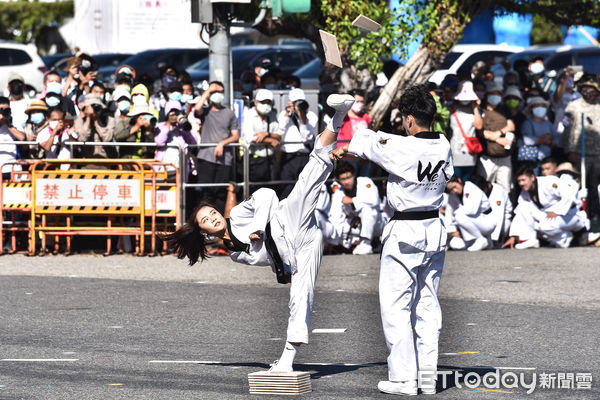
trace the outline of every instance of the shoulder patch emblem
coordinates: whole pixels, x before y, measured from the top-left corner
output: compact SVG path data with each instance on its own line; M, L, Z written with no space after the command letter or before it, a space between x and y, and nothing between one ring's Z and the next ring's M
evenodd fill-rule
M554 184L553 182L552 187L556 189L557 187L558 189L558 186L555 182Z
M371 184L367 184L366 187L369 188L371 187Z
M251 200L252 196L250 196L248 197L243 201L247 201Z
M324 193L325 191L324 190L320 190L320 193Z
M500 206L502 202L501 201L497 201L497 205Z
M383 139L378 142L383 145L387 144L388 140L389 139Z
M465 193L465 197L468 198L469 197L469 193Z

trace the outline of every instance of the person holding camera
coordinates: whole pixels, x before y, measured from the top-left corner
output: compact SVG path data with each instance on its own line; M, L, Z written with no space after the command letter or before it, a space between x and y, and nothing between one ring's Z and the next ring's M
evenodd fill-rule
M179 168L180 163L180 149L187 144L197 144L196 138L190 133L191 126L186 117L181 111L181 106L178 101L170 100L165 105L165 109L166 121L158 123L154 140L157 145L157 150L154 158L165 163L170 163ZM190 174L196 176L197 172L194 168L193 160L189 156L186 148L184 155L187 161L185 173L186 181L189 181ZM175 168L168 166L167 171L174 176ZM169 147L166 145L176 145L180 148Z
M8 79L8 86L10 105L13 121L13 125L19 130L23 131L28 118L25 110L29 107L30 100L25 93L25 86L24 79L20 74L12 73Z
M232 176L232 170L233 151L224 147L229 144L238 142L240 126L239 122L233 110L224 106L225 99L223 82L214 81L209 84L208 89L204 91L200 99L193 108L197 112L202 123L201 132L201 143L217 143L217 147L204 147L198 149L198 169L203 173L198 175L198 183L219 183L228 182ZM202 192L202 200L214 203L218 211L224 212L226 193L226 188L204 188Z
M43 151L42 158L49 159L70 159L72 156L70 149L66 144L67 141L76 140L76 134L68 121L65 120L65 112L59 107L53 107L48 110L48 124L38 133L36 140ZM69 169L69 164L63 164L60 169Z
M274 157L274 148L279 145L280 138L276 112L272 109L274 97L273 93L267 89L259 89L255 92L254 107L245 113L242 128L243 141L250 146L249 150L250 154L250 178L251 182L270 181L272 178L273 165Z
M154 143L154 133L157 120L150 111L148 104L144 103L134 105L129 112L129 107L119 117L119 121L117 124L114 138L116 142L129 142L136 143L147 142ZM119 146L119 157L129 159L154 158L154 148L147 146L134 147L130 146ZM117 99L118 108L125 107L118 105L123 101L125 92ZM120 93L119 89L113 93Z
M39 133L48 125L47 116L48 108L43 100L36 99L32 101L26 110L27 120L24 129L25 141L36 141ZM43 151L38 145L21 145L19 148L23 159L38 159L43 157Z
M17 129L12 124L12 117L11 113L10 102L7 97L0 96L0 143L7 142L11 142L19 140L25 140L25 134ZM0 165L2 165L2 170L3 180L7 180L10 179L10 172L13 166L6 164L16 161L17 157L17 146L14 144L2 144L0 147Z
M307 143L311 143L314 139L315 134L318 123L318 116L313 112L308 110L309 106L304 91L298 88L294 88L289 92L287 105L285 110L280 113L278 118L279 128L279 133L281 137L281 153L280 176L281 180L297 180L300 173L308 161L311 148ZM293 188L293 184L287 184L280 189L279 198L286 198Z
M98 64L92 57L86 54L82 54L78 56L67 60L67 69L68 75L65 83L63 87L63 96L66 97L74 102L83 94L88 94L92 92L92 86L97 76Z
M74 129L80 142L112 142L114 138L115 126L115 120L107 112L104 104L99 96L90 93L85 96L85 99L83 111L74 122ZM81 147L79 157L84 158L116 158L116 149L113 147L97 145L99 146L85 146Z

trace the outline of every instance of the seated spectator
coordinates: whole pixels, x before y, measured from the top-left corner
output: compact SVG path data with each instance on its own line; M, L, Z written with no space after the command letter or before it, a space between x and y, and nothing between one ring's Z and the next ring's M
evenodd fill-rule
M463 180L467 180L474 171L477 160L477 155L469 153L466 143L466 137L476 137L476 130L483 129L483 121L479 109L480 100L474 92L472 82L468 81L461 81L459 88L454 98L454 102L449 106L450 112L450 128L452 132L450 143L454 167L455 175Z
M154 140L157 145L156 153L154 158L165 163L170 163L177 167L181 166L180 161L181 153L179 149L183 149L186 144L196 144L196 139L191 133L189 123L180 122L178 117L182 115L180 102L171 100L165 104L166 121L158 123ZM185 166L184 177L188 182L190 174L197 175L198 171L195 170L193 161L186 148L183 155L185 158ZM174 175L175 169L170 166L166 168L170 175ZM169 147L166 145L176 145L180 148Z
M527 99L527 107L531 114L525 121L521 127L521 131L523 143L519 148L519 161L523 161L527 163L534 169L539 169L539 164L542 159L551 155L552 151L552 146L556 144L557 135L551 122L546 117L549 103L541 97L535 96Z
M249 145L250 159L250 180L254 182L269 181L273 179L274 165L274 148L278 147L281 138L279 134L279 129L276 112L272 109L274 97L272 92L266 89L259 89L255 92L254 107L245 112L242 127L242 136L245 143ZM254 191L260 187L253 187Z
M535 248L540 247L538 235L555 247L565 248L569 247L573 238L573 233L586 227L586 218L584 211L580 211L575 205L576 195L566 181L554 176L546 176L536 177L532 169L524 166L517 174L518 183L521 189L513 221L510 230L510 237L502 247L513 247L518 249Z
M120 142L150 143L154 143L154 139L155 127L157 122L155 117L151 113L147 104L143 103L134 105L127 115L127 119L119 121L115 133L115 141ZM145 159L154 157L155 147L145 146L136 147L130 146L119 146L119 158L136 159Z
M551 157L547 157L542 160L541 161L540 165L541 173L542 176L557 176L558 166L557 162Z
M25 134L17 129L12 124L12 119L9 99L6 97L0 96L0 143L19 141L20 140L25 140ZM0 144L0 161L2 177L3 180L10 180L10 173L14 166L7 164L17 161L17 146L14 144ZM15 166L15 170L21 170L20 166Z
M497 225L504 223L504 215L498 221L493 214L489 200L482 188L470 181L465 182L454 175L446 185L446 191L449 195L445 210L444 219L447 231L452 236L448 246L454 250L482 251L493 247L492 234L495 230Z
M48 125L47 116L48 108L43 100L33 100L25 112L28 117L25 127L25 131L26 141L37 141L38 134ZM43 150L35 145L25 145L20 148L23 158L32 159L38 159L43 157Z
M81 142L114 142L115 119L108 114L104 104L98 96L90 93L86 95L83 111L74 122L74 129L77 135L77 140ZM116 158L117 152L114 146L108 146L96 145L94 146L83 146L79 148L79 158Z
M352 139L355 132L361 129L368 129L372 120L368 113L365 112L365 95L363 91L359 90L354 90L349 93L354 96L355 101L352 107L348 112L339 131L337 140L337 148L346 144ZM356 176L369 176L370 166L370 162L363 160L358 160L349 162L353 165Z
M333 192L331 199L330 220L336 230L335 237L339 238L339 244L348 249L356 245L353 250L354 255L363 255L373 253L372 241L381 235L383 228L383 220L378 189L372 180L367 177L356 177L353 166L345 161L338 162L334 175L340 187Z
M72 158L71 151L66 142L77 139L74 130L67 126L64 119L65 115L64 111L57 107L48 109L48 123L39 133L36 140L44 152L42 158L51 159L68 159ZM69 164L63 164L60 169L69 169Z

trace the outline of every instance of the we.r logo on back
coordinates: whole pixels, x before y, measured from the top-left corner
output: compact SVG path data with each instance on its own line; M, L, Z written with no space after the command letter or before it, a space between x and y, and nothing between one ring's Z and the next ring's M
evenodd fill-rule
M441 159L432 170L432 164L430 161L424 169L423 164L421 161L418 162L417 175L419 182L423 182L426 177L430 183L438 180L440 170L444 176L446 182L449 178L443 168L447 162Z

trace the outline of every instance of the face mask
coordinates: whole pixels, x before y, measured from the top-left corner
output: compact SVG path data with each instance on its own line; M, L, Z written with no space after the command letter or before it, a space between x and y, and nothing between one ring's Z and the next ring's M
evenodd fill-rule
M176 81L176 77L169 75L168 75L164 77L163 76L162 81L163 87L168 87L173 83Z
M533 63L530 67L532 74L539 74L543 72L544 70L544 65L539 63Z
M573 87L574 85L574 79L570 77L567 81L567 85L566 85L569 89Z
M46 89L46 93L49 94L47 93L61 94L62 90L62 86L60 83L56 82L51 82L49 84L48 82Z
M36 113L32 113L30 117L30 121L34 124L38 125L40 124L44 121L45 117L43 113L37 112Z
M49 127L53 130L55 130L57 126L59 121L55 120L51 121L49 121Z
M220 92L217 92L210 95L210 101L214 104L222 104L224 100L224 94Z
M56 107L59 103L60 105L60 98L59 98L55 96L49 96L51 97L47 97L44 99L46 103L49 107Z
M254 84L252 83L246 83L242 85L242 87L244 92L250 94L253 92L254 88Z
M127 100L122 100L118 102L118 108L121 113L128 111L130 109L131 103Z
M519 100L517 99L510 99L505 101L506 106L511 109L516 109L519 105Z
M259 71L259 76L263 76L264 74L268 72L268 70L263 68L260 68Z
M498 105L501 101L501 96L497 95L489 95L487 99L488 104L494 106Z
M265 85L265 88L269 90L277 90L279 89L279 85L275 83L273 84L269 84Z
M471 101L460 101L460 104L464 106L467 106L471 104Z
M18 81L14 81L9 84L10 93L13 95L19 96L20 95L23 93L23 85Z
M260 113L262 115L266 115L270 113L272 109L271 105L259 103L256 107L259 114Z
M352 107L352 111L353 111L356 113L360 113L362 112L364 107L364 103L362 102L355 102Z
M175 101L180 101L182 97L182 93L180 92L173 92L169 94L169 99Z
M532 113L535 117L540 118L546 117L545 116L548 110L544 107L536 107L532 109Z
M189 94L185 94L181 95L181 100L180 98L181 103L185 104L191 100L192 100L193 96Z
M132 101L134 105L137 104L144 104L146 103L146 99L144 95L135 95L132 97Z
M79 80L80 76L80 75L81 74L77 73L73 75L73 77L75 80Z

